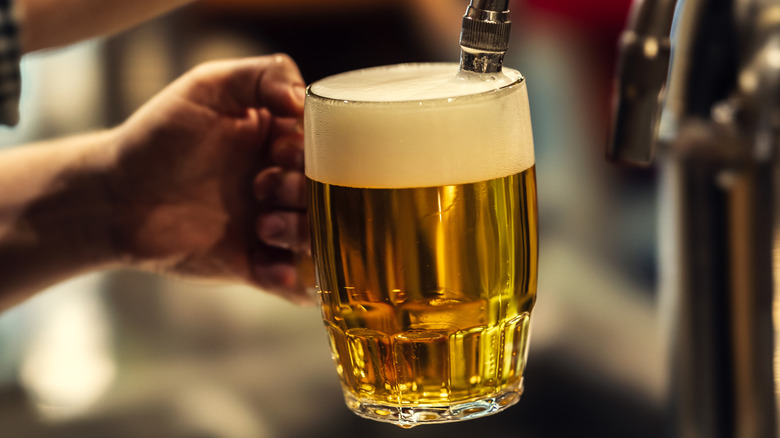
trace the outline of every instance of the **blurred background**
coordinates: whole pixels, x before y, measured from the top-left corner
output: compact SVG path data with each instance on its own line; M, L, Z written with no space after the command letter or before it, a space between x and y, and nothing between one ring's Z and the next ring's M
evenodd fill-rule
M629 0L513 0L512 41L504 64L522 71L528 82L537 160L540 219L540 278L523 399L512 409L485 419L405 430L353 416L345 406L317 308L300 308L250 289L193 284L142 273L120 271L94 273L65 282L0 315L0 436L12 438L111 437L227 438L371 436L616 437L658 437L665 429L666 350L657 309L656 175L651 171L626 170L607 163L603 157L617 40L628 14ZM283 0L204 0L113 37L30 55L23 60L22 122L15 129L0 128L0 147L23 147L23 143L116 125L177 76L196 64L211 59L287 52L297 61L307 82L346 70L398 62L457 61L460 21L469 0Z

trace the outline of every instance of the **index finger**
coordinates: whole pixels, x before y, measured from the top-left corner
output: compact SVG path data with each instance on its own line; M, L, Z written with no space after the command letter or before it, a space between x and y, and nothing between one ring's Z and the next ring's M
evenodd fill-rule
M198 96L204 103L221 112L234 113L242 113L249 108L267 108L274 116L298 118L302 116L305 91L305 84L296 63L286 54L277 54L266 56L234 60L214 61L203 64L193 71L194 79L200 84Z

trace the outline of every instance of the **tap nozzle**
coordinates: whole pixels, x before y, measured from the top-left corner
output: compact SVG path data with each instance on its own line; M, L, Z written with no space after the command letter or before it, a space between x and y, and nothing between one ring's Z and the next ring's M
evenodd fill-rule
M509 16L508 4L509 0L472 0L463 18L460 39L461 52L460 67L461 71L477 73L490 73L501 72L504 54L508 48L509 34L511 22Z
M634 2L628 29L623 33L620 44L620 54L613 108L613 117L610 140L607 149L607 157L615 161L648 166L653 160L655 145L660 119L664 89L671 55L670 36L677 0L646 0Z

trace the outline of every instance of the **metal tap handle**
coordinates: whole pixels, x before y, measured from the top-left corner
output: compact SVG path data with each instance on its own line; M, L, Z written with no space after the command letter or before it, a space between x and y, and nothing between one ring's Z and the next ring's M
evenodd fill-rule
M504 54L508 47L511 22L509 16L508 4L509 0L472 0L463 18L460 38L461 54L461 70L474 73L491 73L500 72L502 67Z
M666 82L671 50L670 35L677 0L645 0L634 4L628 29L623 33L620 43L620 53L615 94L613 104L613 118L609 142L605 153L610 160L639 165L648 165L652 163L660 119L661 105Z

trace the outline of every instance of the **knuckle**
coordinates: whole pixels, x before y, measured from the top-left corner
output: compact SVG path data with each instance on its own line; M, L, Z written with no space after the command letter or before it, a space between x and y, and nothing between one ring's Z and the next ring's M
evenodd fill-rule
M288 67L294 65L294 61L292 59L288 54L284 53L276 53L272 55L271 54L272 59L275 64L280 64L286 67Z

